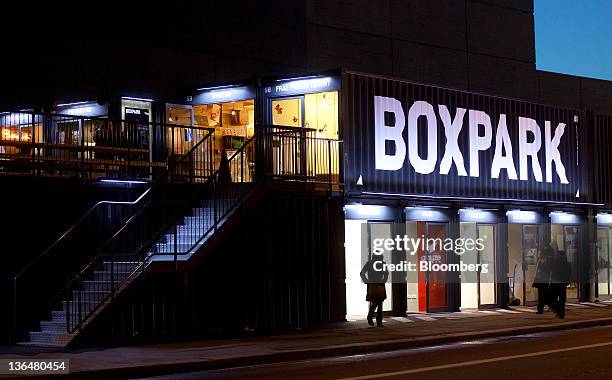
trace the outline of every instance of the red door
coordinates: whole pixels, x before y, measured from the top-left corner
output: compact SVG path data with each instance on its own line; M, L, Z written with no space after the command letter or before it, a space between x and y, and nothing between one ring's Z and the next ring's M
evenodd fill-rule
M420 264L418 267L418 298L419 312L447 309L446 284L447 273L443 271L420 271ZM418 251L418 261L428 261L432 264L442 264L446 263L446 253L443 249L443 243L446 236L446 225L441 223L437 223L417 222L417 236L426 239L425 244L420 244ZM427 246L427 242L434 243Z

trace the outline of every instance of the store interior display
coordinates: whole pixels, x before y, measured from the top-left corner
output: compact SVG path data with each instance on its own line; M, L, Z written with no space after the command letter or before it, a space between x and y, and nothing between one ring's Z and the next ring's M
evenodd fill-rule
M215 128L213 151L214 168L218 169L221 163L221 158L224 152L229 159L254 133L254 99L240 101L194 105L190 107L180 106L168 106L166 113L166 119L169 124L184 125L192 125L205 128ZM235 181L242 176L238 173L232 173L232 177ZM202 157L210 157L207 153ZM243 173L245 177L251 173Z

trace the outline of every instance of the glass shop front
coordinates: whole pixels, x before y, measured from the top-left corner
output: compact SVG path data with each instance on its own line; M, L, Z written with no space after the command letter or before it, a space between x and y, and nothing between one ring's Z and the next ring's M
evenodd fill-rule
M190 104L166 104L165 119L167 124L182 125L191 125L204 130L194 130L195 134L205 134L204 128L214 129L215 137L211 152L206 152L207 146L203 146L201 154L204 159L203 166L207 160L212 159L214 168L219 169L223 155L229 160L237 151L241 149L247 140L252 137L255 131L255 88L251 86L221 86L215 87L201 88L188 98ZM254 171L254 152L248 151L244 156L248 161L247 165L238 164L230 166L232 180L250 181ZM168 141L178 142L185 138L175 131L176 136L169 136ZM251 169L247 171L235 169L235 168L247 167ZM242 155L236 159L241 159Z

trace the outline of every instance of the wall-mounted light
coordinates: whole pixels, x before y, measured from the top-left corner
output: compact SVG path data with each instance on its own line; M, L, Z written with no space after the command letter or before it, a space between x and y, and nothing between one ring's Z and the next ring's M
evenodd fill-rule
M348 204L344 206L345 217L348 219L375 220L394 220L397 215L397 209L388 206L378 205L349 204Z
M110 183L123 184L144 184L148 182L141 180L127 180L107 179L101 179L100 182Z
M551 223L556 224L576 224L580 223L580 218L578 215L571 213L558 211L554 211L550 213L550 215Z
M145 102L152 102L155 100L147 98L131 97L121 97L122 100L140 101Z
M605 213L598 213L596 216L596 218L597 224L606 225L612 225L612 214L607 213L603 212Z
M538 213L533 211L528 211L517 209L515 210L510 210L506 212L507 217L509 223L540 223L540 217Z
M77 102L60 103L56 105L56 107L75 106L79 105L95 103L92 101L75 101Z
M231 85L224 85L208 87L197 88L196 91L202 91L213 90L229 88L230 88L238 86L233 84Z

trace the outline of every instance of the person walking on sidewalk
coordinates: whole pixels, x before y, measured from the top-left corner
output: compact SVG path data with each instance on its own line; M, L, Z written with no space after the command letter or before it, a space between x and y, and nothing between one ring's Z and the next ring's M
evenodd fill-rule
M537 314L543 314L545 304L552 306L550 290L551 266L554 254L554 252L549 243L541 251L539 260L537 265L536 272L532 286L537 289L538 293L537 310Z
M564 319L565 315L566 293L566 289L569 283L571 275L571 267L564 251L558 250L552 262L551 288L553 309L556 316L560 319Z
M383 301L387 298L385 284L387 281L389 273L386 267L382 254L373 254L363 267L360 273L363 282L367 284L367 290L366 299L369 303L367 319L369 325L374 327L373 318L374 312L377 312L376 316L377 326L382 328L383 306Z

